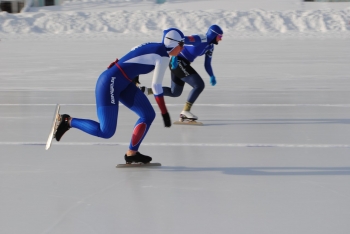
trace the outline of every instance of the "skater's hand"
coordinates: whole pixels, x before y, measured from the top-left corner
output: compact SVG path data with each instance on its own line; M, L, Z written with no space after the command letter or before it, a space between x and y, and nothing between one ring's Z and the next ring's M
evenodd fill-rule
M163 119L165 127L170 127L171 125L171 121L170 116L168 112L164 113L166 114L162 114Z
M215 86L217 82L216 83L216 79L214 75L210 77L210 84L213 86Z

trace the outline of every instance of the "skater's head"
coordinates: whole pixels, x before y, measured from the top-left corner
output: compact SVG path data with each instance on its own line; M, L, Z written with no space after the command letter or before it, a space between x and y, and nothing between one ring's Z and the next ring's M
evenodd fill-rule
M169 55L173 56L177 56L182 50L183 49L185 36L184 35L179 29L174 28L170 28L163 31L163 35L162 42L165 46Z
M206 36L207 34L207 41L211 43L211 44L215 44L217 45L220 40L221 42L223 34L223 30L217 25L211 25L208 30Z

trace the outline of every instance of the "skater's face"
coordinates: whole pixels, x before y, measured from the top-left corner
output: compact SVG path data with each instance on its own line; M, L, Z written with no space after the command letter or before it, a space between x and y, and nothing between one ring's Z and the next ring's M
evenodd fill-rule
M218 34L216 38L216 42L219 43L220 40L221 42L222 38L223 35L222 34Z
M180 44L174 48L169 54L171 56L177 56L183 49L184 48L182 44L181 46Z

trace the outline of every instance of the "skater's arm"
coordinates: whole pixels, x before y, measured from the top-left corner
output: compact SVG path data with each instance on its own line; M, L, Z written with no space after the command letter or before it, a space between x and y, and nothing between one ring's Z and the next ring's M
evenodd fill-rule
M162 85L164 75L169 63L169 57L159 57L156 62L155 65L152 82L152 90L154 95L159 95L163 94L163 90Z
M216 77L214 76L211 64L212 56L214 48L213 46L206 52L205 57L205 68L210 77L210 84L213 86L215 86L217 82L216 81Z
M212 49L211 47L205 54L205 61L204 65L207 72L209 76L214 76L213 70L211 64L212 57L214 48L212 45Z
M152 82L152 90L155 98L160 109L162 114L163 114L167 113L167 109L164 101L162 83L166 68L167 69L169 61L169 57L161 57L156 61Z
M164 123L165 127L170 127L171 123L170 116L167 110L164 99L163 92L162 83L165 72L168 66L169 61L169 57L161 57L156 61L152 82L152 90L156 101L160 109Z

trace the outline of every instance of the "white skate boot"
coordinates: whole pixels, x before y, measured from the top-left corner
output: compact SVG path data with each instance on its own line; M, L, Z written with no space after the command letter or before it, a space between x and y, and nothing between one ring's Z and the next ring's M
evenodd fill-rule
M187 125L203 125L203 123L201 122L197 122L198 117L193 114L189 111L183 111L180 113L180 117L179 121L176 121L172 124Z
M184 111L184 109L180 114L180 121L181 119L184 120L190 120L194 121L192 120L196 120L199 118L190 112L188 111Z

